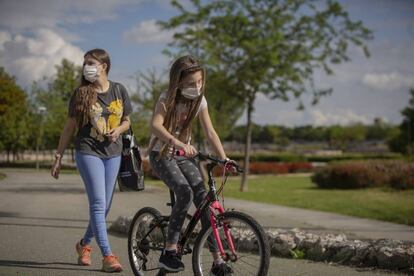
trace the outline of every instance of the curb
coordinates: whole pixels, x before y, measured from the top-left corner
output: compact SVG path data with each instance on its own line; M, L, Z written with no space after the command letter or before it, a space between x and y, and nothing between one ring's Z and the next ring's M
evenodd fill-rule
M270 245L272 256L289 258L304 259L308 259L313 261L330 262L345 265L386 269L396 271L414 272L414 242L385 239L373 240L348 240L345 234L324 234L318 235L295 228L290 230L286 230L271 228L265 229ZM132 217L120 216L109 226L109 231L117 233L127 237ZM253 241L246 239L241 235L240 249L244 248L247 250Z

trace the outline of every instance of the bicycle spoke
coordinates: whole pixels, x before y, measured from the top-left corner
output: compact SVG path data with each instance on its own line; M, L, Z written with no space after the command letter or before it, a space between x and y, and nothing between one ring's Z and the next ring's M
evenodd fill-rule
M161 249L164 248L164 244L163 236L159 227L154 228L155 222L161 218L161 214L155 208L146 207L138 211L131 224L131 227L128 239L128 254L130 259L130 263L135 275L136 271L143 271L158 270L158 260Z
M224 216L223 224L218 228L218 232L225 254L232 258L234 252L236 255L236 259L233 263L231 259L227 261L227 265L233 269L233 275L264 275L267 273L269 257L268 252L269 248L265 243L265 238L263 230L258 230L260 226L255 222L250 222L254 219L238 212L228 212L232 214ZM207 230L203 231L202 236L198 240L194 248L195 261L198 261L198 271L193 271L197 275L208 275L213 263L213 258L208 249L211 244L208 240L208 236L213 232L211 227ZM231 237L235 252L230 251L230 243L224 230L226 224L229 230L229 236Z

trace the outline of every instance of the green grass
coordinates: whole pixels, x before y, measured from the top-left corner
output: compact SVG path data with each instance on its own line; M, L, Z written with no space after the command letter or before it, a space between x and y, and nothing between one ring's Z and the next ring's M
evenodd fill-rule
M2 180L6 178L6 175L5 174L0 172L0 180Z
M262 176L249 179L248 191L243 193L239 191L240 181L235 179L230 180L225 190L225 196L253 201L317 210L325 211L354 216L381 220L410 225L414 225L414 190L398 191L389 189L377 188L357 190L343 190L335 189L331 190L319 189L311 182L310 177L304 176Z
M240 183L240 178L231 178L226 185L224 195L228 197L266 203L324 211L365 218L369 218L392 222L403 224L414 225L414 190L398 191L388 189L376 188L357 190L341 190L335 189L329 190L319 189L313 184L308 176L253 176L249 179L248 186L248 191L243 193L239 191ZM145 184L166 187L159 181L154 181L150 180Z

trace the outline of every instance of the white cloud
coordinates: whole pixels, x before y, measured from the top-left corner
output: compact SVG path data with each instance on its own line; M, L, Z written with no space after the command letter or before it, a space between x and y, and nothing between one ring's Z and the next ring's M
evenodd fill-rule
M407 88L414 85L414 76L410 76L401 74L397 72L390 73L381 73L383 74L369 73L364 75L362 81L364 84L372 88L381 89L396 89Z
M4 50L4 43L11 40L11 36L10 33L4 31L0 31L0 51Z
M131 42L134 42L138 44L151 43L167 43L172 40L173 31L165 31L161 30L159 26L156 23L156 19L151 20L143 21L136 25L131 29L124 32L123 35L124 40Z
M39 1L25 0L2 0L0 12L0 27L6 27L10 29L14 32L18 32L24 30L38 28L50 28L54 29L67 23L71 24L86 23L91 23L102 20L111 20L118 16L117 10L122 6L129 5L140 5L144 0L90 0L86 1L82 0L73 0L69 1L59 0L43 0Z
M309 111L310 119L310 124L320 126L324 126L337 124L342 125L348 125L358 123L368 124L373 121L366 116L357 114L351 110L339 110L334 112L336 113L331 113L325 112L319 109L313 109Z
M39 80L44 76L49 77L55 73L55 65L59 64L63 58L65 58L79 65L83 62L83 51L78 47L71 44L58 34L51 30L47 29L41 29L34 32L33 37L29 37L18 35L11 37L4 36L7 40L3 42L3 48L0 52L1 60L0 65L5 67L6 71L17 77L17 82L22 86L27 87L31 85L32 81Z

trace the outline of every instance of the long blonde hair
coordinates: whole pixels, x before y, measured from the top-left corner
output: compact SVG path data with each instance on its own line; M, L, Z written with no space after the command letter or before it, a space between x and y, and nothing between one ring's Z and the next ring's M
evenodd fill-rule
M97 91L93 84L86 80L82 73L81 83L79 87L75 91L75 102L70 113L75 114L76 121L79 129L85 125L89 122L90 112L92 105L96 103L97 99ZM84 58L89 56L97 60L101 63L107 63L106 71L107 76L111 66L109 55L105 50L101 49L93 49L85 53Z
M194 56L187 55L179 58L174 62L170 70L169 81L169 85L167 93L167 97L165 106L166 108L166 113L163 126L173 135L178 125L177 107L177 103L182 102L190 103L189 114L184 122L181 130L180 137L183 136L187 138L191 135L192 127L192 122L196 115L205 91L205 87L206 73L204 68L198 60ZM191 74L196 73L197 72L201 72L203 82L200 95L196 100L188 100L181 95L181 83L184 78ZM169 149L169 144L161 142L160 157L166 156Z

